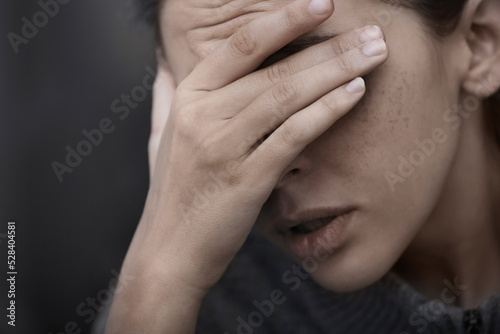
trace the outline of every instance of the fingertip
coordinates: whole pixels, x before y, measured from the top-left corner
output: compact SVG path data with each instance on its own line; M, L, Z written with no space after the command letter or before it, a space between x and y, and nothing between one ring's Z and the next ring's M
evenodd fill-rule
M324 15L330 13L334 8L334 3L330 0L311 0L309 4L309 9L312 14L317 15Z
M345 88L349 93L354 94L360 93L364 91L366 87L365 86L365 82L363 78L359 77L357 77L349 83L347 84Z

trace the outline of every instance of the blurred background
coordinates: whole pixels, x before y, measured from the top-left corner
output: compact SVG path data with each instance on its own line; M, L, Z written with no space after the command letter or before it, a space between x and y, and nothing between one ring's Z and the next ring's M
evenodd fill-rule
M0 27L1 31L0 56L0 154L0 223L1 295L0 333L89 333L92 318L106 302L106 290L118 272L142 210L148 186L147 143L150 126L151 89L155 67L153 32L137 13L131 0L94 0L78 1L64 0L20 1L8 0L0 2ZM16 327L7 326L6 311L8 305L6 280L7 264L7 221L16 221Z

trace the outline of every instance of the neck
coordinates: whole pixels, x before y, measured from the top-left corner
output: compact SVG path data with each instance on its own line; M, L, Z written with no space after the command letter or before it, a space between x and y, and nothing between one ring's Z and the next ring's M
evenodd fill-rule
M428 220L393 269L400 276L417 290L430 299L438 299L449 305L458 306L464 309L475 308L495 293L500 292L500 176L499 149L490 137L486 135L484 118L482 112L477 112L463 123L461 129L461 137L454 163L437 205Z

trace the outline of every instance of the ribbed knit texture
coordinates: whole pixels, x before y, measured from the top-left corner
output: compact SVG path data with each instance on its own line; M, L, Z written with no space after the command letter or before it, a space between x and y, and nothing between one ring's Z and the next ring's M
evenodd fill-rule
M201 308L197 329L197 334L257 334L262 333L291 334L318 334L322 333L337 334L395 334L448 333L467 334L463 322L463 310L438 301L430 301L418 293L393 273L389 273L373 285L353 293L337 294L323 289L309 278L302 279L288 271L296 264L275 246L271 244L257 231L253 231L245 244L219 283L210 291ZM500 293L490 297L477 309L481 314L484 334L500 334ZM272 291L277 289L283 292L282 297L274 299L283 302L275 306L272 315L268 306L262 313L253 303L271 299ZM105 316L103 313L92 334L101 334ZM285 272L287 280L282 279Z

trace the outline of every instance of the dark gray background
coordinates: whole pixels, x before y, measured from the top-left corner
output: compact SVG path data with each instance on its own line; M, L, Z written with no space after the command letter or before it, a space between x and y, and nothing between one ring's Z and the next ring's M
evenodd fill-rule
M41 9L37 1L8 1L0 1L0 154L0 233L6 233L8 220L16 220L16 258L18 275L16 285L16 328L6 326L7 288L5 284L7 254L6 239L0 237L0 310L0 333L65 333L65 325L74 320L83 334L89 331L88 314L81 316L76 313L79 304L97 296L113 277L112 269L118 271L141 213L148 186L147 143L150 124L151 94L122 121L111 109L111 103L122 94L128 94L147 74L145 66L155 67L153 34L150 28L137 17L130 1L73 0L59 8L59 12L25 45L19 45L19 53L15 54L7 37L8 32L21 33L23 15L32 21L33 15ZM64 162L67 144L74 148L84 138L81 131L95 129L103 118L110 118L116 127L71 174L64 174L64 181L60 184L51 166L52 161Z

